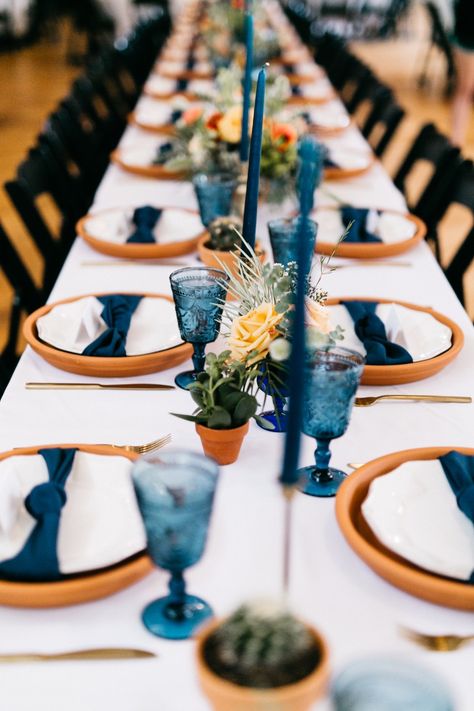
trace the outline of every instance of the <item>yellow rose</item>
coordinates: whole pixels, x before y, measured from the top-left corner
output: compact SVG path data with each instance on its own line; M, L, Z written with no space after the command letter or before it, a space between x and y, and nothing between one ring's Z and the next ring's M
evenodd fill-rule
M221 139L226 142L236 144L241 140L242 108L241 106L234 106L226 112L216 125Z
M329 313L324 306L306 297L305 302L305 322L307 326L314 327L324 334L328 334L331 330L331 326L330 322Z
M236 318L232 324L231 333L228 342L233 360L244 361L252 351L257 351L258 355L249 362L255 362L263 358L268 354L271 342L279 335L276 327L283 318L283 314L278 314L273 304L264 302L258 307L246 314Z

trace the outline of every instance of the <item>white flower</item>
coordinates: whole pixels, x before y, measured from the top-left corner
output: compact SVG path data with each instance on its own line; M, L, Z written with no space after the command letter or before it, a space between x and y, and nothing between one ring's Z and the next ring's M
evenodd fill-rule
M201 166L204 162L206 157L206 153L201 136L196 133L189 142L188 147L189 153L191 157L193 162L197 166Z
M287 360L289 358L291 351L290 343L282 337L280 337L272 342L269 349L269 352L272 359L279 362Z

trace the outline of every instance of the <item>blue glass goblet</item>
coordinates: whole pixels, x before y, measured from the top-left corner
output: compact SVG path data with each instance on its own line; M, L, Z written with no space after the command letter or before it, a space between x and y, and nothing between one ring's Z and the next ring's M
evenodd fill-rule
M186 639L191 637L196 628L213 614L209 605L203 599L187 593L183 574L184 570L198 562L204 551L218 474L218 466L214 461L199 453L169 450L144 456L135 463L132 474L137 500L146 529L149 555L156 565L171 572L168 595L149 604L142 613L142 619L146 627L155 635L170 639Z
M196 380L197 374L203 371L205 360L205 345L216 340L219 332L220 319L226 295L226 286L229 279L225 272L216 269L205 267L198 268L182 268L170 274L170 280L180 332L183 340L192 344L194 349L192 358L194 370L178 374L175 379L176 384L184 389L191 383Z
M237 185L235 177L229 174L215 174L209 175L200 173L193 177L193 184L199 207L202 222L206 227L216 218L230 216L233 196Z
M346 476L344 472L328 466L331 455L329 446L332 439L341 437L347 429L357 388L362 374L365 360L362 354L340 347L327 350L317 350L308 357L304 367L303 432L316 439L315 464L299 470L298 474L301 479L300 490L309 495L323 497L334 496Z
M295 218L286 218L274 220L268 223L268 227L273 254L274 262L279 263L285 266L290 262L297 262L298 258L298 242L297 238L301 220L299 216ZM308 241L308 250L311 255L313 253L318 227L314 221L308 219L307 230L305 236Z
M287 380L288 378L287 363L277 363L267 360L261 365L262 376L257 381L261 391L270 396L275 410L267 410L259 414L259 418L264 420L272 425L273 429L267 429L257 421L258 425L270 432L282 433L287 431L287 426L288 414L286 410L287 399L289 392Z

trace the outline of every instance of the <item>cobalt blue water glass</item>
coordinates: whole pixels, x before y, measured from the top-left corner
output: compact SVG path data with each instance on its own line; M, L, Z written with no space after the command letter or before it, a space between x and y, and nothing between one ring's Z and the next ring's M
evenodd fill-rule
M267 429L261 423L257 421L258 425L267 431L279 433L286 432L287 426L288 414L286 408L289 392L287 380L288 376L287 368L285 364L276 364L271 361L263 362L265 363L261 366L262 376L257 379L258 385L261 391L271 397L274 409L259 413L259 417L272 425L272 429Z
M396 659L373 658L356 662L347 667L337 678L334 684L332 695L335 711L412 711L454 711L454 704L448 691L440 679L422 666Z
M150 603L142 612L142 620L149 631L158 636L170 639L188 639L199 625L213 615L211 607L203 599L187 593L183 574L185 570L199 561L204 551L218 474L218 466L214 461L199 453L175 450L171 450L143 456L135 463L132 474L137 500L146 530L149 555L157 566L170 571L169 594Z
M298 256L298 244L297 237L300 225L301 218L299 216L295 218L286 218L274 220L268 223L268 227L273 254L274 262L279 263L286 266L290 262L297 262ZM306 235L305 236L308 241L308 250L310 254L313 254L318 225L313 221L308 219Z
M347 429L357 388L362 374L365 360L361 354L341 347L336 347L329 350L317 350L307 357L305 364L303 411L303 432L316 439L315 464L299 470L300 482L300 490L309 495L321 497L334 496L346 476L344 472L329 466L331 454L329 447L331 440L342 436Z
M206 267L198 268L182 268L170 274L170 280L180 332L183 340L192 344L194 349L192 358L194 370L178 374L175 379L176 384L184 389L191 383L196 380L197 374L203 371L205 359L205 345L216 340L219 332L221 315L226 296L228 277L223 271Z
M199 207L202 222L206 227L214 220L219 217L229 216L231 212L232 201L237 184L235 177L229 174L213 174L209 175L200 173L193 177L193 184Z

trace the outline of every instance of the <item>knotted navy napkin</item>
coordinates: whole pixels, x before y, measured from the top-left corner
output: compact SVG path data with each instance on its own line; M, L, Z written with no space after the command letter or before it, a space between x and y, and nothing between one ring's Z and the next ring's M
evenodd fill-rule
M445 455L441 456L439 460L449 484L456 498L458 507L470 520L474 525L474 457L451 451ZM470 578L470 583L474 585L474 570Z
M353 243L379 243L383 241L367 229L367 222L370 210L366 209L362 209L344 205L341 209L342 222L346 228L351 225L349 232L344 238L344 242Z
M181 92L185 91L188 83L188 80L186 79L179 79L177 83L177 85L176 89L178 93Z
M111 357L121 357L126 356L126 340L132 316L142 298L141 296L131 295L110 295L96 298L105 306L100 315L109 328L85 348L82 354L88 356Z
M127 240L127 243L155 243L156 241L153 232L153 230L160 218L163 210L149 206L145 206L135 209L132 219L137 229L131 234Z
M362 342L367 352L366 361L367 365L395 365L412 363L413 359L405 348L388 340L384 324L375 312L378 305L376 302L348 301L341 303L345 306L354 322L355 333Z
M49 480L34 487L25 499L24 504L28 512L36 521L35 525L22 550L14 557L0 563L0 576L8 579L30 581L47 581L56 580L61 577L57 553L57 543L61 511L67 500L65 485L73 465L76 449L64 449L55 448L39 450L38 454L42 456L47 465Z
M171 122L173 125L177 123L182 116L183 112L182 110L174 110L171 115Z
M165 142L158 147L157 152L155 158L153 162L155 164L162 165L168 161L171 157L173 153L173 144L170 142Z
M186 70L188 71L192 71L194 67L195 61L194 54L195 53L191 52L188 57L186 64Z

